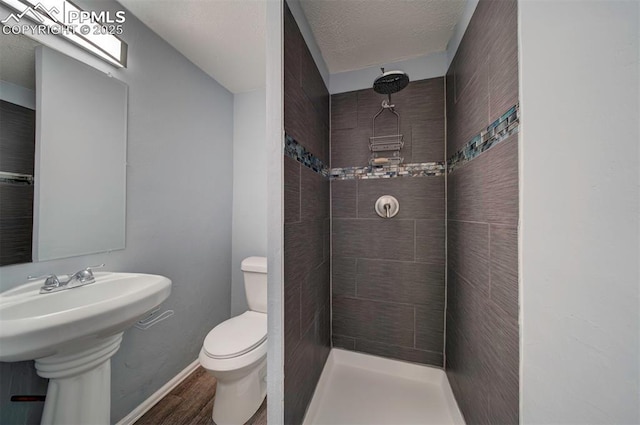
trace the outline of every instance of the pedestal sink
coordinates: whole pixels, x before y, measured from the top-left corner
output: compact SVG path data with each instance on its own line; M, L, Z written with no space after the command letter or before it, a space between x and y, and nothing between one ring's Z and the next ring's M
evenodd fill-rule
M45 280L30 282L0 294L0 361L7 362L34 360L38 375L50 379L41 424L97 424L106 425L110 423L110 359L119 348L123 332L147 313L168 298L171 290L171 281L164 276L129 273L95 273L95 282L84 286L47 294L40 294L39 290Z

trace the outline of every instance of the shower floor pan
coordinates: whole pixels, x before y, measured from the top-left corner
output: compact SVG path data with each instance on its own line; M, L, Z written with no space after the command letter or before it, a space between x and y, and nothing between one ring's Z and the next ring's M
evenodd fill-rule
M464 425L464 420L458 408L444 371L440 369L333 348L325 366L303 423L305 425L390 425L439 424Z

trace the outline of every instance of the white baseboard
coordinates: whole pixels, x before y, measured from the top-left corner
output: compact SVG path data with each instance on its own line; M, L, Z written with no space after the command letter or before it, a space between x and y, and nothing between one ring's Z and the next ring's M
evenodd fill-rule
M119 421L116 425L132 425L164 397L180 384L181 382L197 369L200 364L198 359L196 359L148 398L144 401L126 416Z

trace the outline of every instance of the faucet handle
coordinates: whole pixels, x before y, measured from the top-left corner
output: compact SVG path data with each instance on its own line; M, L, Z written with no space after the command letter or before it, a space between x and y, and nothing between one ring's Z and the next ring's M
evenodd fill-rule
M61 287L61 283L58 278L55 274L46 274L48 275L36 276L28 276L28 280L36 280L46 278L43 285L40 289L40 293L45 293L49 292L55 288Z
M89 270L97 269L105 267L105 263L104 263L97 265L89 266L84 269Z
M93 269L101 268L105 266L104 262L103 264L93 266L89 266L73 274L69 281L72 285L75 280L81 283L92 283L95 279L93 273Z
M46 275L36 276L28 276L28 280L36 280L44 278L46 278L44 282L44 287L55 287L60 286L60 282L58 277L54 274L44 274Z

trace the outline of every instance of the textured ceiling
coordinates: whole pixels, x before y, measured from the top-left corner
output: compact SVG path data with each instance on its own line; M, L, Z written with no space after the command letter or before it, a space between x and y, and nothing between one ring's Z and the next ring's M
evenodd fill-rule
M265 86L265 63L266 0L117 0L127 9L156 33L191 61L233 93L244 92Z
M467 0L301 0L300 3L315 39L321 51L330 73L335 73L365 68L371 66L394 62L435 52L444 51L465 6Z
M0 80L6 81L35 91L35 47L40 44L25 36L12 34L8 36L4 34L0 36Z

